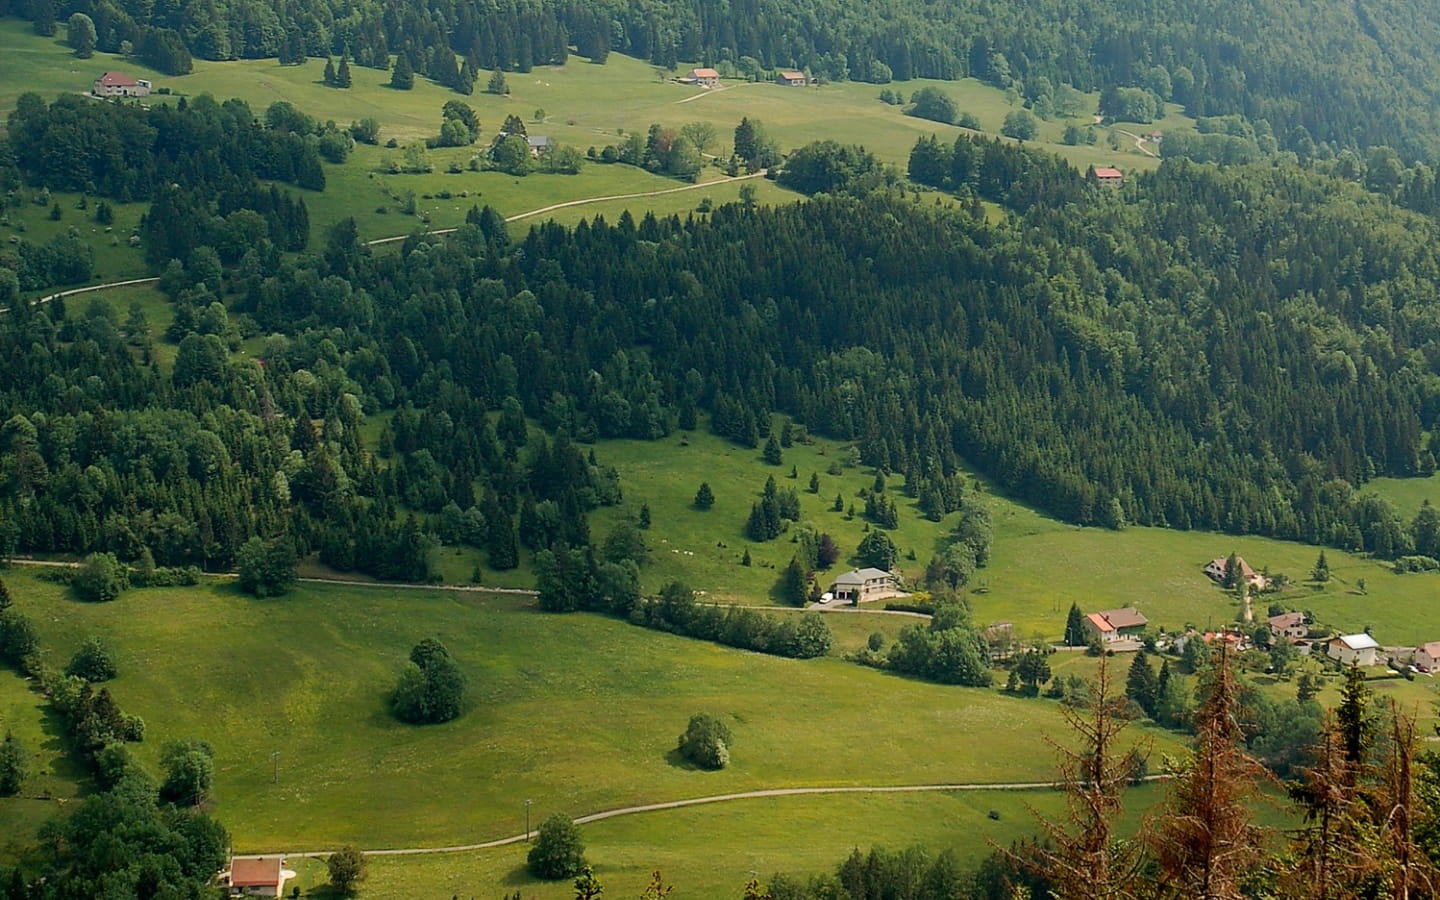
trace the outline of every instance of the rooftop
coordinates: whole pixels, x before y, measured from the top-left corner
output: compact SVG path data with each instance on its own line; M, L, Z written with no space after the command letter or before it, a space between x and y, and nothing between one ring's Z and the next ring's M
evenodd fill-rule
M97 82L105 86L138 86L139 82L132 77L122 72L114 71L110 71L105 73L97 79Z
M237 857L232 859L230 881L231 887L254 887L279 885L282 877L283 858L279 856L270 856L266 857Z
M1333 639L1342 643L1348 648L1352 650L1373 649L1378 649L1380 646L1376 640L1368 634L1362 633L1357 634L1343 635Z
M1104 167L1094 169L1095 177L1103 179L1123 178L1123 173L1116 168Z

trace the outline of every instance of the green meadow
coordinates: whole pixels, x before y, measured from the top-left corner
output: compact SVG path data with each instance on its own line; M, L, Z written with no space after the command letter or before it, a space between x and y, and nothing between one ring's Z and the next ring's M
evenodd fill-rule
M1052 819L1060 814L1064 799L1054 792L976 792L822 795L754 799L623 817L582 826L586 852L609 896L639 897L657 868L679 897L736 897L752 875L766 883L775 871L802 878L832 871L856 846L864 852L877 845L894 850L920 845L933 855L949 850L968 868L992 852L992 841L1002 846L1037 831L1036 814ZM484 896L516 890L535 900L567 900L575 895L568 882L536 882L524 869L525 844L482 851L409 857L371 857L368 878L358 894L361 898ZM1126 792L1127 813L1121 828L1134 829L1164 789L1148 784ZM320 861L291 860L304 890L324 884L327 876Z
M18 607L36 620L51 664L62 665L88 634L104 635L121 673L109 686L122 708L146 719L148 740L135 749L153 771L165 739L201 737L216 747L216 813L232 832L237 851L326 849L348 841L367 848L490 840L520 831L526 798L537 821L556 811L576 815L633 804L773 787L1025 781L1050 777L1054 755L1040 734L1063 733L1056 703L908 680L832 658L800 662L727 649L588 615L554 616L535 612L524 599L447 592L303 585L286 598L262 601L242 595L230 584L128 592L112 604L86 606L50 583L16 572L7 578ZM421 729L401 724L389 717L384 704L411 646L428 635L441 638L470 679L470 710L456 722ZM671 751L690 714L703 711L725 718L736 735L731 767L713 774L679 764ZM1166 733L1140 728L1160 746L1175 745Z

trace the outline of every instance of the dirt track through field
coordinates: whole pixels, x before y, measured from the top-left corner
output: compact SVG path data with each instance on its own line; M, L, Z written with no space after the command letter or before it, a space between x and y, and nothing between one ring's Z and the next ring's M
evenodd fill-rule
M576 817L574 823L581 825L617 817L732 801L820 794L897 793L1053 790L1060 786L1054 782L1016 782L992 784L935 784L880 786L803 787L759 790L708 796L624 807ZM494 848L524 842L530 837L526 833L479 843L439 847L378 849L362 851L369 856L396 856L467 852ZM294 858L316 858L328 856L335 851L299 851L282 854ZM1141 780L1148 782L1167 780L1168 775L1152 775Z

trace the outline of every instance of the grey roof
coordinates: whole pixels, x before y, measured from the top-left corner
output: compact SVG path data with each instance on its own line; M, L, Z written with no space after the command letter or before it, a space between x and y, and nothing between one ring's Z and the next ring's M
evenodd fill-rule
M1380 646L1376 640L1370 635L1363 633L1347 635L1338 636L1338 639L1351 650L1378 649Z
M542 148L549 147L552 143L551 139L547 136L527 136L527 143L533 148Z
M892 574L887 571L871 567L861 569L852 570L835 578L835 584L862 584L867 581L879 579L893 578Z

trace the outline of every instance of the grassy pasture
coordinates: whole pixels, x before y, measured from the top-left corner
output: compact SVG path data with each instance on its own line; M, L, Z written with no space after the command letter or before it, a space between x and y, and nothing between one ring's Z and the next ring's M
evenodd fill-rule
M638 897L648 883L651 872L658 868L681 897L737 897L753 871L764 883L777 871L802 878L832 871L853 848L924 846L933 856L951 849L964 866L971 866L990 853L989 839L1004 845L1037 829L1027 804L1049 819L1061 814L1062 798L1047 792L994 792L921 794L825 795L759 799L625 817L582 826L586 852L609 896ZM525 845L516 845L472 853L370 859L370 875L358 894L361 898L484 896L518 889L534 900L568 900L574 893L568 882L545 883L533 880L524 870ZM1124 828L1136 828L1142 813L1158 801L1164 789L1149 785L1128 791ZM306 889L326 883L323 863L294 860L301 886Z
M123 708L145 718L150 738L137 752L153 768L165 739L202 736L217 748L217 812L241 850L327 848L347 841L370 847L489 839L522 830L523 799L533 799L536 821L555 811L579 814L635 803L779 786L1013 781L1047 777L1052 755L1038 735L1059 730L1055 704L907 680L833 659L797 662L730 650L591 616L546 616L513 599L387 589L360 590L306 585L282 600L256 601L226 585L130 592L110 605L82 606L53 585L21 574L7 580L19 606L35 619L52 662L62 663L88 634L105 635L122 674L110 687ZM419 729L396 723L383 708L410 645L431 635L441 637L470 677L472 709L456 723ZM724 716L737 734L732 766L719 774L689 770L671 758L675 737L697 710ZM270 754L281 752L277 784Z
M19 796L0 799L0 858L12 858L27 845L41 824L61 811L65 802L79 795L84 773L63 753L59 737L59 726L43 697L31 690L29 682L11 670L0 670L0 734L11 733L22 743L29 756L29 776Z

